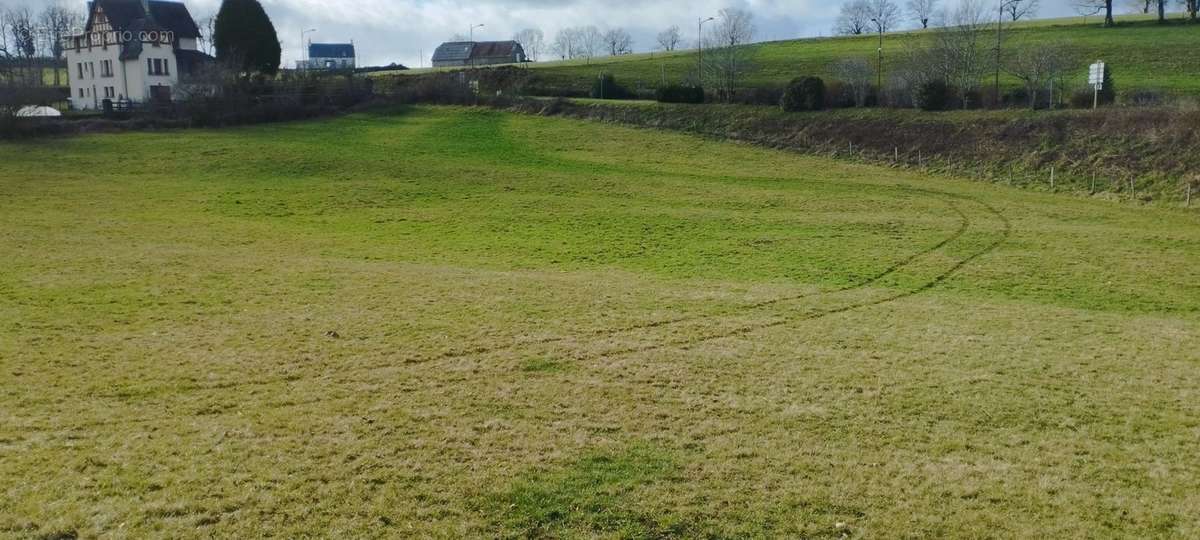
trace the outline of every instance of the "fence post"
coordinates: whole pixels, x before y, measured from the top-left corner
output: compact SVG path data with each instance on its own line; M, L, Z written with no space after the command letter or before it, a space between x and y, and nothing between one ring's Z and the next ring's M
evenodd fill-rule
M1185 205L1186 208L1190 208L1193 188L1193 182L1189 181L1187 184L1186 198Z
M1090 194L1094 195L1096 192L1096 174L1094 170L1093 172L1090 190Z
M1050 186L1053 191L1055 188L1055 171L1054 166L1050 166Z

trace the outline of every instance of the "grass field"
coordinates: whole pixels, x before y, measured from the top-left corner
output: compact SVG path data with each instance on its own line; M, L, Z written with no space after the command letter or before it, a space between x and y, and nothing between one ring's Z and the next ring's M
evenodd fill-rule
M42 84L48 86L69 87L69 75L67 69L58 69L58 79L56 85L55 72L54 68L38 68L42 73ZM4 80L5 75L0 77L0 80ZM27 68L17 68L23 70Z
M1200 215L1180 209L1140 208L796 155L660 132L470 109L415 108L329 120L218 131L120 134L0 145L0 415L0 536L222 537L279 536L795 537L1195 537L1200 535L1200 351Z
M1013 48L1048 42L1059 42L1070 46L1079 57L1078 86L1084 86L1088 64L1098 59L1104 59L1112 69L1118 90L1141 89L1191 95L1200 95L1200 65L1193 56L1172 52L1192 49L1200 39L1200 25L1181 23L1176 17L1173 24L1161 26L1141 15L1119 17L1120 26L1103 29L1095 16L1085 22L1080 18L1041 20L1017 23L1006 34L1006 42ZM799 75L833 76L829 68L836 61L851 58L874 60L879 37L871 36L816 38L771 42L754 45L750 54L751 66L744 84L753 87L781 86ZM587 62L579 60L533 63L541 86L587 90L600 73L612 73L619 81L631 86L659 87L664 77L669 82L677 82L695 71L696 53L692 50L673 53L641 54L597 59ZM922 31L887 34L884 50L892 54L928 39ZM1004 84L1008 87L1020 86L1017 80L1005 75ZM994 31L987 39L989 50L994 40Z

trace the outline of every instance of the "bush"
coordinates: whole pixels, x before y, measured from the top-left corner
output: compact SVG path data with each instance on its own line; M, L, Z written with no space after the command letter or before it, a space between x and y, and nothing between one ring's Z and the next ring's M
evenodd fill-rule
M822 79L815 77L800 77L791 81L785 89L781 102L782 110L789 112L821 110L825 105L825 86Z
M748 105L757 105L776 106L780 103L783 93L783 88L767 87L756 87L748 89L743 89L735 90L730 101L734 103Z
M603 99L629 99L633 98L633 93L623 86L617 83L615 77L610 74L602 74L593 84L590 94L590 98Z
M705 100L705 92L703 88L699 86L689 86L673 84L656 89L656 100L663 103L703 103Z
M951 89L945 81L938 79L926 82L918 87L915 97L916 106L926 111L936 111L945 110L951 101Z
M1161 105L1166 102L1164 93L1158 90L1150 89L1143 89L1130 92L1125 98L1124 102L1137 106L1156 106Z
M825 100L825 108L840 108L851 107L855 106L853 92L850 86L840 81L831 81L826 85Z
M1116 90L1113 79L1111 67L1106 63L1103 78L1103 85L1099 93L1099 100L1100 104L1113 104L1116 100Z

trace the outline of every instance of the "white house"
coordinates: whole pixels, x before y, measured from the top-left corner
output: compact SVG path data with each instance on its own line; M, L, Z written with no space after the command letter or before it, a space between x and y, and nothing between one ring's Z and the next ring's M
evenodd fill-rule
M71 106L77 109L99 109L104 101L142 103L172 100L176 93L180 76L213 58L198 50L199 29L184 3L159 0L96 0L89 3L88 19L82 34L69 38L65 48L71 91Z
M296 63L299 70L327 70L354 69L356 65L356 51L353 43L344 44L322 43L310 43L308 47L309 59Z

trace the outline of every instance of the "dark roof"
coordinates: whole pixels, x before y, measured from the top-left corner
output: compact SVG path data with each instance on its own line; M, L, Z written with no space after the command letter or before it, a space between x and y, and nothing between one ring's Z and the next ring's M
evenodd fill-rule
M521 46L515 41L500 41L498 42L477 42L472 50L471 57L476 58L509 57L513 55L515 50L520 49Z
M189 38L193 39L201 37L199 29L185 4L181 2L176 2L157 0L151 0L149 4L152 19L164 29L173 32L178 38Z
M435 51L432 59L434 62L453 61L464 61L470 58L472 48L474 44L471 42L447 42L439 46Z
M141 0L96 0L96 4L102 9L115 31L129 31L138 32L143 31L164 30L174 33L177 38L200 38L199 29L186 6L181 1L149 0L149 17L143 7ZM88 29L92 27L91 12L89 12Z
M497 41L493 42L445 42L436 49L432 61L437 62L445 62L464 61L472 59L503 57L507 58L512 57L517 53L520 58L524 58L524 52L520 44L515 41Z
M347 58L351 59L355 58L355 48L353 44L333 44L309 43L309 58Z
M176 52L177 71L181 74L192 74L199 68L207 64L215 62L215 58L203 52L192 50L181 49Z

